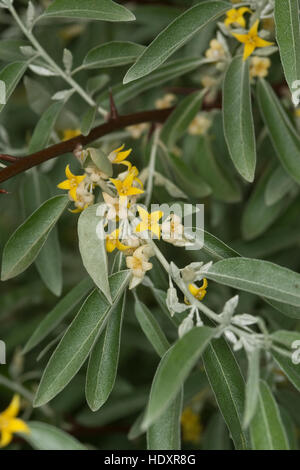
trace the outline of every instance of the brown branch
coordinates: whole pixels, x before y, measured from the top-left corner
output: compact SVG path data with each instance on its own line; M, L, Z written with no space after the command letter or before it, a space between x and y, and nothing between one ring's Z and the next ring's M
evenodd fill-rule
M25 157L11 157L16 159L13 164L0 171L0 183L1 183L29 169L49 160L65 154L73 152L79 145L85 146L101 137L128 126L147 122L152 123L163 123L171 113L174 108L169 108L161 110L153 110L120 116L92 129L87 136L80 135L74 138L56 144Z
M5 154L0 154L0 160L13 163L19 160L19 157L17 157Z

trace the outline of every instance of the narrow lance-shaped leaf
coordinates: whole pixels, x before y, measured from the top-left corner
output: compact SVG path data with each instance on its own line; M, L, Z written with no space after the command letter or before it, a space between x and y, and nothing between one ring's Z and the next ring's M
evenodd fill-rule
M62 276L62 266L60 246L58 236L57 227L54 227L36 259L35 264L41 278L45 284L54 294L58 296L61 294L63 281ZM52 187L51 183L46 175L39 173L37 169L35 167L25 175L22 187L22 199L24 207L25 216L28 216L34 212L41 204L52 196Z
M117 106L125 103L146 90L157 87L164 83L190 72L203 64L210 62L206 59L196 58L186 58L170 62L152 73L146 77L143 77L133 83L123 84L119 84L112 87L112 93ZM99 96L97 100L101 105L106 106L109 104L109 95L107 91Z
M8 65L3 68L0 72L0 78L1 90L3 90L3 99L0 100L0 112L1 112L13 92L21 79L26 70L28 63L24 61L25 62L15 62Z
M87 401L92 411L97 411L107 400L113 388L116 379L119 355L123 317L126 299L124 295L115 306L111 313L107 323L106 329L98 340L91 353L88 367L86 383L86 395Z
M62 298L41 322L36 329L26 344L23 351L24 354L28 352L35 347L49 335L64 319L91 289L93 285L92 279L88 278L84 279Z
M104 230L102 217L96 215L99 205L92 205L83 211L79 218L78 223L79 248L84 266L96 285L102 291L109 301L111 301L111 297L108 280L108 269L106 247L106 239Z
M149 403L143 423L143 429L146 429L156 421L168 407L179 391L192 368L200 357L203 352L214 335L214 330L207 327L198 327L191 330L179 340L175 344L163 357L159 365L154 378L150 395Z
M299 307L300 305L300 274L288 269L267 261L245 258L233 258L220 261L212 265L206 274L207 278L223 284L268 298Z
M128 64L134 62L136 59L142 52L145 48L144 46L131 42L112 41L108 43L102 44L91 49L85 57L81 68L89 68L87 69L99 68L116 67Z
M243 213L241 225L242 235L245 240L251 240L262 234L278 219L280 215L290 202L290 198L281 199L275 204L271 206L267 206L265 200L265 195L266 189L272 169L273 168L267 168L263 173L259 179L252 192L250 197L246 203Z
M63 431L53 426L46 423L34 421L30 421L26 424L28 424L30 430L30 434L20 433L20 435L23 439L27 441L30 446L37 450L87 450L87 448L80 443L77 439Z
M165 62L171 55L188 41L198 32L207 25L221 16L232 7L224 2L214 0L198 4L189 9L177 18L158 35L127 73L124 79L124 83L127 83L149 74Z
M183 135L190 123L194 118L199 110L203 99L204 94L203 90L192 94L186 97L175 109L169 117L163 127L161 134L161 139L166 145L168 147L172 149L179 138Z
M164 355L169 348L169 343L165 335L157 321L147 307L143 303L136 299L135 306L135 313L137 318L144 333L153 347L160 357Z
M173 400L163 414L152 424L147 431L147 450L181 450L181 438L180 434L181 424L182 403L183 399L183 392L181 389L177 396Z
M257 407L259 391L260 354L260 350L257 348L250 352L247 351L248 361L248 367L246 387L246 396L244 416L243 425L244 428L247 428L251 421L255 413Z
M111 306L106 299L95 289L88 297L80 310L63 337L50 359L42 377L33 406L40 406L46 403L56 396L70 381L78 371L85 361L97 339L105 325L109 315L122 294L126 286L130 276L128 271L123 271L110 277L110 284L113 302Z
M63 17L94 20L111 21L131 21L135 19L135 16L126 8L110 0L55 0L50 5L45 12L40 18L47 17Z
M272 172L268 180L265 190L265 202L267 206L270 206L277 203L279 201L285 196L292 190L296 187L296 184L280 165L274 170Z
M247 434L243 430L242 426L245 398L245 384L240 369L232 352L224 339L213 340L204 353L203 358L205 370L211 386L216 398L217 403L227 425L236 449L243 450L249 447Z
M258 404L257 410L252 420L250 427L252 446L253 450L289 450L289 446L285 430L283 425L278 406L267 383L263 381L260 381L259 403Z
M49 141L55 125L57 119L64 105L64 101L60 101L52 104L44 112L38 122L34 130L29 146L29 152L30 154L38 151L46 147Z
M299 4L297 0L275 0L275 14L276 36L280 52L281 59L286 79L292 93L296 90L293 86L295 81L300 80L300 39Z
M69 203L68 196L57 196L48 200L38 209L15 231L6 244L4 250L3 255L1 279L6 280L11 278L23 272L36 258L48 237L51 230Z
M232 181L234 180L228 178L226 174L219 165L215 157L211 143L211 137L206 135L207 136L198 136L196 148L197 153L195 157L197 169L199 170L200 174L204 180L212 189L213 196L217 199L228 202L235 202L240 201L241 197L239 187Z
M300 139L296 132L292 126L271 86L265 80L260 79L257 86L257 93L259 105L262 115L275 150L280 161L283 167L292 179L299 183L300 183Z
M236 168L246 181L253 182L256 163L256 146L252 110L250 84L249 66L248 61L243 61L242 56L237 56L231 62L225 75L223 91L223 110L224 132L229 152L233 162Z

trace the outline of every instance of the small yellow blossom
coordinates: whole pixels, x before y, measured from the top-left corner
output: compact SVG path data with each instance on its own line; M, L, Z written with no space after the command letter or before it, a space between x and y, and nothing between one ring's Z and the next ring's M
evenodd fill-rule
M204 88L210 88L215 87L218 83L219 82L215 78L208 75L204 76L203 76L201 80L201 84L202 84Z
M191 407L186 407L183 411L181 418L182 434L183 440L194 443L198 443L201 436L202 430L202 426L200 420L199 414L194 412Z
M188 128L188 133L191 135L205 135L211 126L212 124L212 120L207 117L207 113L200 113L196 115L196 116L190 124Z
M76 137L81 134L81 133L80 129L65 129L63 132L63 141L65 141L73 138Z
M268 58L255 56L251 58L250 67L250 75L253 79L255 77L259 77L263 78L267 76L271 65L271 60Z
M206 278L204 278L203 281L203 283L201 287L198 287L194 284L189 284L188 287L189 291L197 300L202 301L205 296L207 292L206 290L207 288L208 283Z
M226 56L226 52L222 44L216 39L212 39L209 44L210 48L206 50L205 54L206 58L217 61L222 60Z
M115 198L104 192L103 193L103 198L108 207L108 212L107 210L106 216L107 220L117 220L118 218L123 219L127 217L127 209L129 205L130 204L125 204L121 202L119 198Z
M136 228L136 232L142 232L150 230L149 231L151 232L159 238L160 238L160 228L159 221L162 217L164 213L160 211L156 211L152 213L148 213L145 209L140 206L138 206L138 208L139 214L142 220L137 226Z
M176 100L176 96L174 94L168 93L170 94L166 94L163 98L155 100L155 107L158 109L164 109L168 108L172 106Z
M185 238L184 233L184 228L182 224L181 218L176 214L172 214L166 218L162 224L161 229L162 235L162 239L167 242L172 244L175 246L182 247L191 243Z
M120 250L121 251L126 251L128 247L120 242L119 237L119 229L116 229L110 234L106 236L106 249L108 253L112 252L116 249Z
M261 48L273 45L273 42L270 42L265 40L258 36L258 32L259 20L256 20L256 21L248 32L247 34L240 34L232 33L235 38L240 42L244 44L245 44L243 59L245 60L253 53L256 48Z
M151 253L149 251L145 245L143 245L135 250L132 256L126 256L126 264L129 269L131 269L133 277L132 278L129 287L130 290L135 287L142 281L144 277L146 272L152 269L153 265L148 260Z
M69 165L66 166L65 172L67 179L57 185L58 188L66 190L69 190L69 195L72 200L77 201L77 189L79 185L86 177L86 175L74 175L70 170Z
M132 149L127 150L125 151L121 151L124 149L125 145L124 143L122 146L113 151L109 154L108 159L114 164L121 164L125 165L130 169L132 165L131 164L130 162L126 161L126 159L130 154L132 151Z
M252 12L249 8L245 7L243 7L236 9L232 9L227 12L226 15L227 16L224 22L226 26L230 26L232 24L236 24L244 28L246 27L246 22L244 17L245 13L252 13Z
M298 118L300 118L300 108L297 108L295 111L295 116Z
M149 125L146 123L140 123L142 124L138 124L126 127L126 129L130 134L133 139L139 139L144 132L149 128Z
M117 190L120 197L120 198L124 198L130 196L141 194L144 192L142 189L134 187L133 184L135 178L135 174L133 172L129 173L123 181L116 179L110 178L110 181L113 183Z
M13 399L7 409L0 413L0 428L1 434L0 445L0 449L10 444L13 438L13 434L17 432L30 433L30 430L26 423L22 420L15 417L19 414L20 406L20 399L19 395L14 395Z

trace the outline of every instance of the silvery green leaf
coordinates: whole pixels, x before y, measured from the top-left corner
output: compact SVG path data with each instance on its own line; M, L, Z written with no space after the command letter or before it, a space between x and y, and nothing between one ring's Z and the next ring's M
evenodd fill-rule
M78 440L64 431L52 425L43 422L33 421L29 421L28 424L31 433L20 433L20 435L34 449L41 450L52 450L56 451L59 450L70 451L83 450L87 450L87 448L81 444Z
M26 24L28 29L31 30L34 22L35 14L35 8L31 1L29 1L28 4L26 16Z
M118 22L125 21L131 21L135 20L134 14L123 6L110 0L56 0L51 3L41 18L45 17L50 18L50 17L84 19Z
M247 352L248 363L248 367L246 387L245 391L246 393L245 408L243 422L243 428L247 429L255 413L257 407L259 394L259 379L260 371L259 367L260 363L260 351L258 347L251 352Z
M72 70L73 60L73 56L70 50L69 50L65 48L63 52L63 62L65 69L68 75L71 71Z
M286 434L278 406L267 383L261 380L259 390L259 396L258 405L254 416L251 421L250 430L253 450L289 450L289 446Z
M43 67L38 65L30 64L29 67L32 71L38 75L47 77L51 76L55 76L58 74L54 72L45 67Z
M27 46L28 45L24 46L21 46L20 49L21 53L26 57L31 57L36 54L36 52L32 46Z
M128 71L124 79L124 83L128 83L144 76L156 69L161 65L173 54L195 35L199 31L225 13L231 7L227 3L213 0L198 4L187 10L183 14L178 17L161 32L141 55L133 66Z
M225 330L224 332L224 336L234 345L238 342L238 340L236 336L233 332L229 330Z
M293 83L300 79L300 40L299 3L294 0L275 0L275 16L274 14L276 29L276 37L279 47L281 60L287 82L292 93L293 91Z
M6 103L6 85L4 81L0 80L0 104L1 104L5 105Z
M222 318L227 322L230 321L230 320L234 313L237 307L239 301L239 297L240 296L236 295L235 296L228 300L225 304L223 310L221 314Z
M233 323L240 326L247 326L252 325L258 322L258 318L248 314L242 314L240 315L235 315L232 320L232 324Z
M93 205L85 209L80 216L78 222L79 249L82 258L83 264L88 273L98 287L104 294L110 303L112 301L108 279L108 265L106 247L106 238L102 219L97 215L98 205Z
M74 90L72 89L65 89L67 90L62 90L58 92L57 92L50 98L55 101L60 101L68 99L74 92Z
M154 184L158 186L163 186L172 197L177 198L182 198L187 199L187 195L176 185L170 180L161 174L157 172L154 172Z
M6 95L4 104L0 102L0 113L18 84L25 72L28 66L27 62L18 61L20 62L14 62L9 64L0 70L0 82L3 82L5 85L5 91ZM4 87L2 84L2 91ZM3 100L3 95L2 98Z
M194 323L193 319L190 315L186 317L179 326L178 331L178 335L180 339L182 337L192 329L194 328Z
M167 293L166 303L172 317L176 313L180 313L186 310L187 306L179 302L176 288L172 286L170 286L167 292Z

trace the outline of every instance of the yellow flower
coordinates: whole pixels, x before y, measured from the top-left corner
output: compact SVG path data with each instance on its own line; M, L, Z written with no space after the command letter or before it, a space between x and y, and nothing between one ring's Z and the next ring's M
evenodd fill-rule
M126 127L126 129L130 134L133 139L139 139L143 133L144 132L149 128L149 125L146 123L140 123L142 124L138 124Z
M157 99L155 102L155 107L158 109L164 109L168 108L172 106L176 100L176 96L174 94L168 93L170 94L167 94L163 97L161 99Z
M205 135L211 126L213 121L209 118L207 113L198 113L191 123L190 124L188 128L188 133L191 135Z
M206 289L208 284L206 279L204 277L203 282L203 283L201 287L198 287L194 284L189 284L188 288L190 293L198 300L201 301L205 296L207 292Z
M128 249L128 246L125 245L120 242L119 237L119 229L116 229L110 234L106 236L106 248L107 252L113 252L116 248L121 251L124 251Z
M119 181L121 180L117 179L110 178L110 181L113 183L117 190L120 197L121 198L134 195L141 194L144 192L143 190L132 186L135 177L133 172L129 172L128 176L123 180L125 181Z
M206 58L217 61L217 60L221 60L225 57L226 53L226 52L222 44L216 39L212 39L209 44L210 45L209 49L206 50L205 54Z
M261 48L273 45L273 42L270 42L263 39L258 36L258 32L259 20L257 20L250 29L247 34L239 34L233 33L233 36L239 41L244 44L245 44L244 53L243 59L245 60L253 53L256 48Z
M138 285L142 281L144 277L146 272L152 269L153 265L148 261L151 254L148 249L146 245L143 245L135 250L132 256L126 256L126 264L129 269L131 269L132 275L133 275L128 289L132 289Z
M246 22L244 18L244 15L246 12L251 13L253 12L248 8L246 7L241 7L241 8L229 10L226 14L227 17L224 22L226 26L230 26L232 24L237 24L244 28L246 27Z
M65 129L63 132L63 141L65 141L73 138L76 137L81 134L81 133L80 129Z
M70 196L72 200L77 201L77 194L76 194L79 184L85 179L86 175L74 175L70 170L69 165L67 165L65 171L65 172L67 179L57 185L58 188L66 190L69 190L69 196Z
M142 232L148 230L158 237L159 239L160 237L160 230L159 219L163 217L163 212L159 211L156 211L152 213L148 213L145 209L140 206L138 206L138 208L139 214L142 220L137 226L136 229L137 232Z
M130 154L132 151L132 149L126 150L127 151L122 151L125 146L125 144L122 145L122 146L113 151L109 154L108 159L114 164L121 164L125 165L130 169L132 165L131 164L130 162L126 161L126 159Z
M30 433L29 427L27 425L23 420L16 418L19 412L20 408L20 399L19 395L14 395L13 399L7 409L0 413L0 429L1 433L0 448L2 448L10 444L13 438L13 434L17 432Z
M202 428L199 415L193 411L191 407L186 407L183 411L181 418L182 432L183 441L187 441L191 442L196 443L198 442L202 432Z
M297 108L295 111L295 116L299 118L300 118L300 108Z
M271 66L271 62L269 58L255 56L251 58L250 69L250 76L254 78L255 77L260 77L262 78L267 76L268 74L268 70Z

